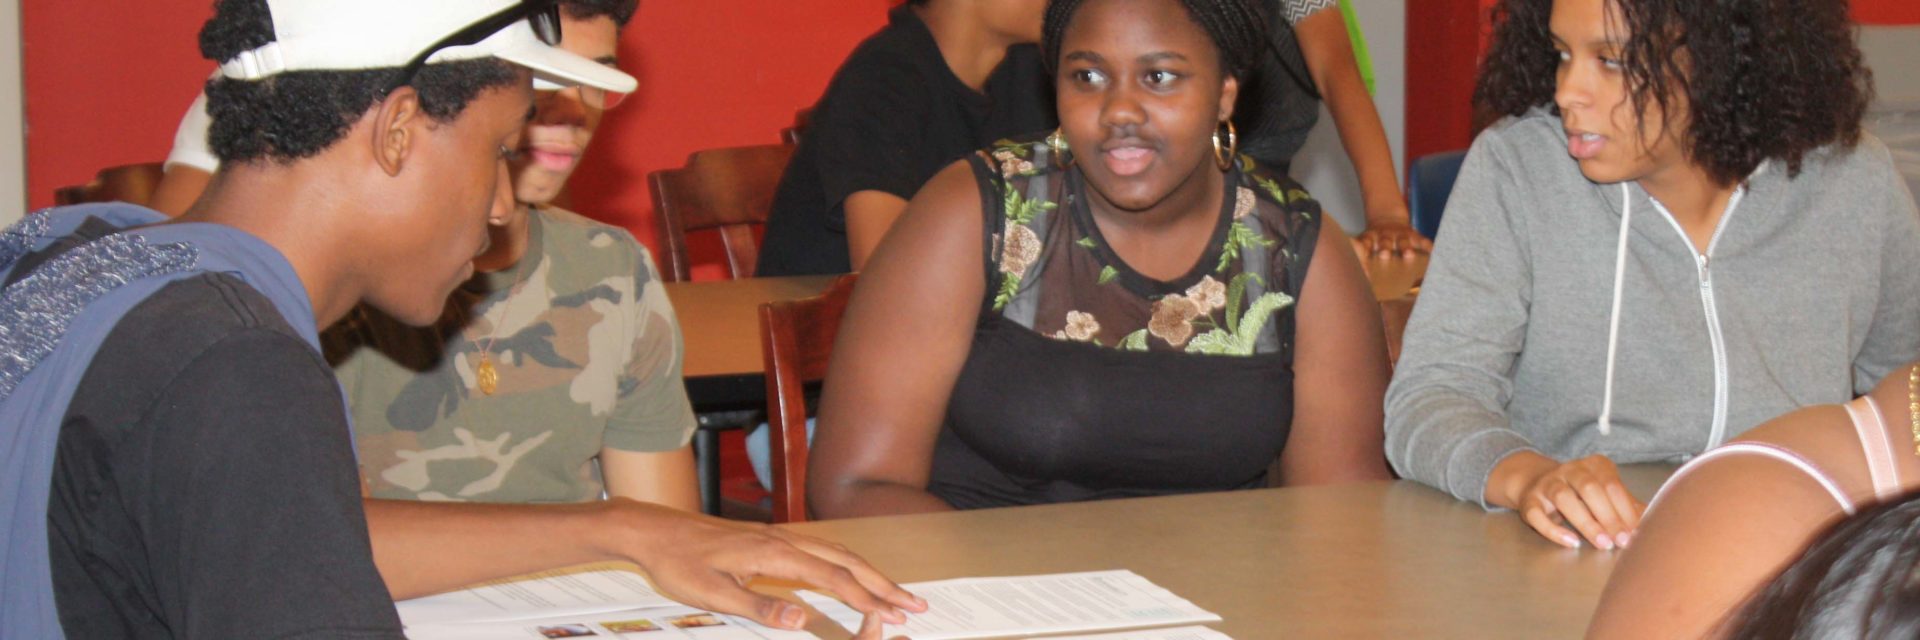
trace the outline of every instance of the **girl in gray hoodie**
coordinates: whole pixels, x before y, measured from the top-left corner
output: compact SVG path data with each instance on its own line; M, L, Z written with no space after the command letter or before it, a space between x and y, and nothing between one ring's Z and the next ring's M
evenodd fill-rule
M1643 506L1624 489L1613 464L1685 460L1785 411L1809 404L1845 402L1920 353L1920 216L1884 145L1859 133L1860 118L1872 94L1843 0L1503 0L1476 92L1477 107L1505 117L1477 137L1459 177L1386 400L1387 455L1399 473L1490 508L1516 509L1541 535L1572 548L1586 540L1606 550L1629 543Z

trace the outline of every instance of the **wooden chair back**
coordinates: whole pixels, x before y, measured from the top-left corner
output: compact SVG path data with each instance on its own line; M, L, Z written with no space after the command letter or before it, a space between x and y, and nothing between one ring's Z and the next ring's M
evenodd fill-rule
M834 340L858 274L840 276L824 293L806 298L765 303L760 306L762 348L765 362L772 475L772 518L775 523L807 521L808 513L805 503L809 445L807 432L806 385L824 380Z
M109 167L99 171L94 180L86 184L57 188L54 195L55 204L61 206L85 203L121 201L144 206L150 202L164 172L162 163L154 162Z
M812 108L810 107L796 112L793 125L782 130L782 140L789 145L797 145L810 124Z
M649 174L657 226L667 236L664 278L668 281L687 281L690 277L686 233L711 229L719 232L731 278L752 277L757 263L758 248L753 229L765 223L779 182L793 150L784 144L704 150L691 155L683 168L654 171Z

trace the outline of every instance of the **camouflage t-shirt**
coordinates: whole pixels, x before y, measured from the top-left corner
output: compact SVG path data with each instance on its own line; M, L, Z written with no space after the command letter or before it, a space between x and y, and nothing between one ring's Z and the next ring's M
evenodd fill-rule
M696 424L682 382L681 341L677 323L649 254L626 231L552 208L531 211L529 249L514 269L477 276L454 292L439 325L416 329L362 306L322 337L351 404L361 470L375 497L440 501L513 502L574 502L599 498L604 486L596 459L603 447L642 452L670 451L686 445ZM493 394L483 393L478 378L484 348L499 376Z

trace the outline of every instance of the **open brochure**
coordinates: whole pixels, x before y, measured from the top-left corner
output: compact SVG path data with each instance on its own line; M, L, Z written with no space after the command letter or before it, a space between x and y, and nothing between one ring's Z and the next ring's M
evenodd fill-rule
M409 640L539 640L557 638L584 638L602 640L819 640L809 632L773 629L742 618L681 606L672 606L590 614L480 623L450 623L410 626L405 630Z
M1048 636L1038 640L1232 640L1228 635L1215 630L1201 626L1182 626L1166 628L1128 631L1090 635Z
M887 625L884 637L905 635L915 640L951 640L1080 632L1220 621L1219 617L1128 570L1012 577L968 578L901 585L929 602L928 612L910 615L906 625ZM814 592L801 591L802 599L845 628L857 631L861 614L839 601ZM1142 638L1184 637L1151 635Z
M618 564L597 564L556 570L490 582L459 591L398 602L396 606L403 624L408 627L454 622L471 623L499 622L679 605L653 589L643 576Z
M606 563L568 568L484 583L464 590L395 603L410 640L539 640L551 638L600 638L604 640L673 640L689 638L708 640L818 640L814 634L773 629L745 619L687 607L661 596L632 565Z

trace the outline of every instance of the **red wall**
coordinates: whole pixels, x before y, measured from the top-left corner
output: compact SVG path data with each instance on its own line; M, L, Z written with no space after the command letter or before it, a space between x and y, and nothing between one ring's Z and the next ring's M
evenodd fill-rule
M1852 7L1855 20L1865 24L1876 24L1897 25L1920 24L1920 3L1913 0L1853 0Z
M1466 148L1471 141L1471 101L1474 76L1480 54L1485 50L1488 12L1496 0L1407 0L1408 41L1406 50L1408 106L1405 162L1428 154ZM1855 20L1867 24L1920 24L1920 0L1851 0Z
M100 167L160 160L165 156L178 120L212 68L198 54L196 36L199 25L211 14L208 0L23 0L21 10L29 207L50 206L55 187L87 182Z
M1483 48L1482 36L1485 26L1484 0L1407 0L1406 89L1406 133L1403 163L1409 164L1422 156L1466 147L1471 138L1471 94L1478 59Z
M883 25L892 0L643 0L639 14L623 35L622 66L640 79L641 89L609 115L572 186L575 208L633 229L643 242L654 246L646 172L680 165L690 152L704 148L778 142L779 131L818 96L838 64L857 42ZM23 0L29 196L31 207L49 206L55 187L86 182L100 167L161 160L166 153L179 118L212 67L199 56L195 36L210 12L207 0Z
M704 148L775 142L796 111L815 100L841 58L863 37L883 24L890 0L646 0L622 41L623 66L640 78L642 89L610 116L572 188L576 209L633 229L643 242L654 245L645 172L679 165L690 152ZM48 206L54 187L85 182L100 167L158 160L166 153L175 124L211 66L199 57L194 36L209 13L207 0L22 0L30 206ZM1482 48L1486 0L1409 0L1407 158L1466 146L1470 140L1470 98L1475 64ZM1855 15L1864 23L1920 24L1920 3L1913 0L1854 0Z

